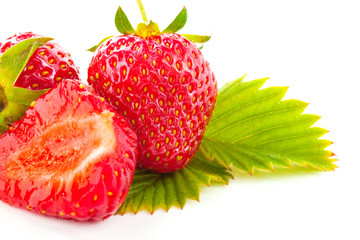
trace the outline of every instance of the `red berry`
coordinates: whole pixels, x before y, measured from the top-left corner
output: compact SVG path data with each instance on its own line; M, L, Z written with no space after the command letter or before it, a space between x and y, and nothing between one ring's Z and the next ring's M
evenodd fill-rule
M29 60L23 71L15 83L15 86L25 88L32 90L39 90L53 87L64 79L79 79L79 72L72 59L69 53L64 50L56 43L51 41L46 44L37 48L37 49ZM16 34L0 44L0 56L7 50L16 44L24 40L32 38L41 37L40 35L29 32Z
M73 80L66 80L41 97L26 111L25 115L21 120L16 122L4 133L0 137L0 199L14 206L27 209L31 211L57 217L80 220L98 220L106 218L115 213L119 206L125 199L136 167L137 151L137 140L136 136L125 119L114 111L112 107L85 85Z
M169 33L164 33L144 38L134 34L120 36L111 38L105 42L97 49L88 69L88 81L97 93L106 99L116 110L127 118L138 135L139 145L139 155L138 166L144 168L159 172L170 172L185 167L194 156L201 142L206 126L210 119L215 104L217 93L216 81L214 75L199 49L191 42L179 34Z

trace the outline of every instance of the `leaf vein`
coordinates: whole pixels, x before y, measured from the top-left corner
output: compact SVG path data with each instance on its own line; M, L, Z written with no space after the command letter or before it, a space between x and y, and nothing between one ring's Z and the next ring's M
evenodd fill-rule
M271 143L280 141L292 139L302 137L312 135L308 133L303 133L301 134L293 135L280 138L272 139L268 141L266 141L262 143L254 145L253 147L257 147Z
M295 126L299 124L304 124L302 123L310 122L310 120L302 120L304 121L292 122L284 124L280 124L275 126L269 127L253 133L247 135L242 137L241 138L231 142L231 143L235 144L240 142L247 138L252 137L259 134L276 129L282 128L284 127Z
M225 114L220 115L218 118L212 118L211 124L213 124L218 121L225 118L229 115L233 114L233 113L238 111L240 109L245 108L254 104L270 99L280 94L276 93L265 97L258 99L255 101L251 101L248 103L239 107L233 109ZM218 106L219 107L222 105Z
M298 106L293 106L295 107L291 107L278 110L274 111L271 111L259 114L249 117L243 119L235 123L228 125L228 126L221 129L213 133L209 136L206 137L208 138L212 138L217 135L226 130L242 123L248 121L258 118L276 113L279 113L293 110L298 108Z

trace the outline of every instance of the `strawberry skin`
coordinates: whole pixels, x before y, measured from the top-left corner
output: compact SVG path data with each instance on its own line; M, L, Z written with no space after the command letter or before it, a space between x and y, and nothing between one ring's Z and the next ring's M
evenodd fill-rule
M93 57L88 70L88 82L100 96L104 97L117 111L126 117L138 135L139 147L139 153L138 166L158 172L170 172L185 167L194 156L201 142L206 126L210 119L215 104L217 93L216 79L207 62L198 48L191 42L179 34L173 33L165 33L143 38L134 34L115 37L111 38L102 44L96 51Z
M37 48L37 49L29 60L26 66L15 83L15 86L33 90L39 90L53 87L64 79L79 79L79 72L70 55L56 43L51 41L46 44ZM31 32L23 32L10 37L0 44L0 56L7 50L16 44L24 40L32 38L40 37L42 36Z
M62 218L80 220L99 220L104 219L114 214L127 195L136 166L137 154L137 137L126 120L113 110L111 106L88 87L76 80L65 80L40 98L27 110L23 118L15 123L5 132L0 137L0 199L5 202L17 207L24 208L34 212Z

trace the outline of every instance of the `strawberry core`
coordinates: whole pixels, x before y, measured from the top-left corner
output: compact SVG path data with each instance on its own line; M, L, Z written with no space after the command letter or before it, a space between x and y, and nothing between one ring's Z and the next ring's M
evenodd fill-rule
M30 178L65 176L69 174L73 174L94 164L102 157L114 151L115 147L115 138L112 123L112 119L113 113L106 111L100 114L94 114L85 118L79 119L69 119L65 121L54 123L49 126L23 146L7 161L7 174L11 177L18 179L26 176Z

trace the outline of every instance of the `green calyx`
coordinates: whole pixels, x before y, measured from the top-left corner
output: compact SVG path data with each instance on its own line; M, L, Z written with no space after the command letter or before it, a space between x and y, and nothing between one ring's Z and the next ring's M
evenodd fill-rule
M14 85L30 58L37 48L42 45L53 39L50 38L42 37L40 38L34 38L25 40L17 44L2 54L0 58L0 133L6 131L13 122L21 119L25 112L36 99L48 91L48 89L42 90L30 90L14 86Z
M137 28L135 32L135 34L144 38L149 37L160 34L160 30L159 29L158 24L151 21L150 22L149 24L143 23L138 24Z
M135 34L144 38L153 36L158 35L162 33L174 33L178 31L183 28L186 23L187 17L187 11L185 6L169 26L162 31L161 32L157 24L152 21L148 22L144 7L143 8L142 2L138 0L138 5L144 22L138 24L138 25L135 31L130 22L121 7L118 8L115 18L115 24L119 32L123 34Z
M4 88L0 85L0 112L6 107L7 103L7 101Z
M125 35L130 34L134 34L139 36L143 38L147 38L153 36L159 35L163 33L175 33L182 29L185 25L187 21L187 10L184 6L175 18L165 29L161 31L157 23L148 20L141 0L137 0L138 5L142 16L143 22L138 24L136 30L132 26L128 18L125 13L120 6L119 6L115 16L115 25L117 29L120 33ZM205 36L190 34L181 34L189 40L195 43L203 43L207 42L210 38L210 36ZM93 52L105 41L112 37L106 37L98 44L87 50Z
M119 6L115 19L115 24L119 32L123 34L135 34L144 38L156 35L163 33L175 33L182 29L185 25L187 20L187 10L184 6L175 18L164 30L160 31L158 24L157 24L150 20L148 24L148 19L146 15L145 10L141 1L142 0L137 0L137 1L144 23L139 23L135 31L123 10ZM203 42L207 41L209 38L208 36L188 35L189 36L196 36L197 40L201 39L205 40Z

